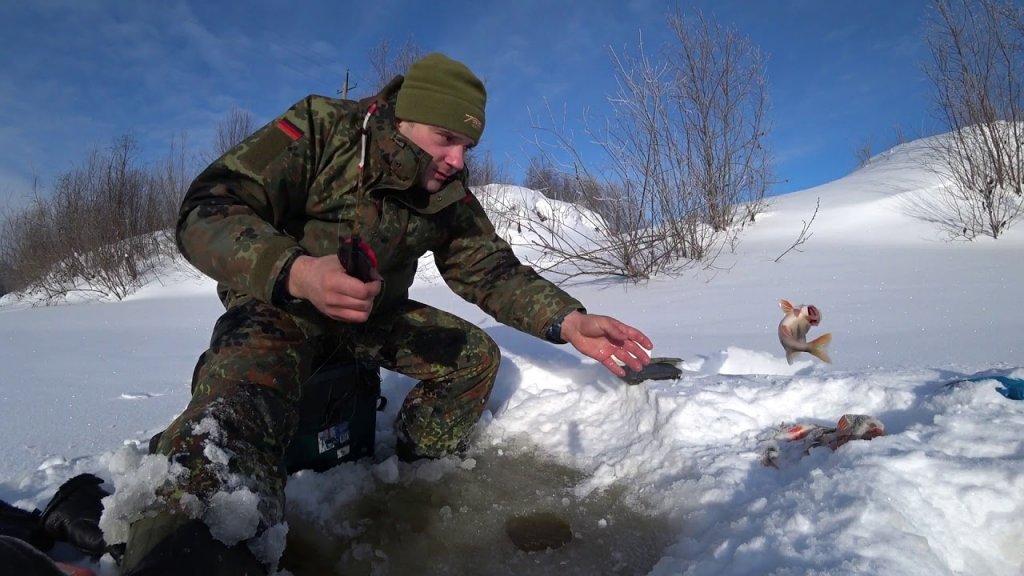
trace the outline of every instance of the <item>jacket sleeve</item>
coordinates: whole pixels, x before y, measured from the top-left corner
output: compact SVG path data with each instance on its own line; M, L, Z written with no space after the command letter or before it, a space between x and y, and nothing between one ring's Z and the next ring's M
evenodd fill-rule
M500 322L537 337L544 338L546 329L556 320L574 310L586 311L581 303L528 266L522 264L505 241L498 236L479 202L470 192L464 201L452 207L452 239L445 248L434 251L436 265L448 285L461 297L473 303Z
M197 268L226 287L251 295L265 302L274 301L275 285L283 280L283 272L293 259L304 252L295 239L285 231L290 216L304 211L307 194L329 135L330 125L324 115L316 110L325 106L320 97L309 96L293 106L281 116L260 129L212 164L195 179L186 194L179 213L176 235L179 250Z

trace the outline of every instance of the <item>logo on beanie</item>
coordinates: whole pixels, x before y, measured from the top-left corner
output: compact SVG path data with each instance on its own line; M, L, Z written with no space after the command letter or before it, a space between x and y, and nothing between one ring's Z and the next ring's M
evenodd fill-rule
M469 114L465 114L464 123L471 125L474 128L478 130L482 128L482 123L479 119L474 116Z

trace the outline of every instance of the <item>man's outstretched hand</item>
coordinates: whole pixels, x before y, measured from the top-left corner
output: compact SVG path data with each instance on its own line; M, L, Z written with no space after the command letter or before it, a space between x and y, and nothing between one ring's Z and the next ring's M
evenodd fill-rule
M572 345L580 352L602 363L610 371L620 377L626 376L626 370L614 360L619 359L625 366L634 371L639 371L651 361L647 351L653 348L653 344L648 337L636 329L608 316L589 314L574 311L565 317L562 323L561 338Z

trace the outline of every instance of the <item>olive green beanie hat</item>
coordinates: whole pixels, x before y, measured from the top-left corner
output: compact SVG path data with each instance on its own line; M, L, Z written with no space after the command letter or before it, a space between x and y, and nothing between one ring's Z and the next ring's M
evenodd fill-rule
M395 116L400 119L442 127L467 136L477 143L482 135L485 119L486 92L482 82L463 64L439 53L431 53L411 65L398 93Z

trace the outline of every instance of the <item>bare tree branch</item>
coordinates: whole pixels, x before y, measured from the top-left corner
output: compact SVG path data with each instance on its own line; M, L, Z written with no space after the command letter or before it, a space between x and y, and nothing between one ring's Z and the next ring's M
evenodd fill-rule
M787 254L791 251L801 252L798 247L804 244L813 234L809 230L820 208L820 196L816 200L816 207L810 219L806 221L803 221L803 227L793 244L778 256L775 258L774 262L778 262Z

